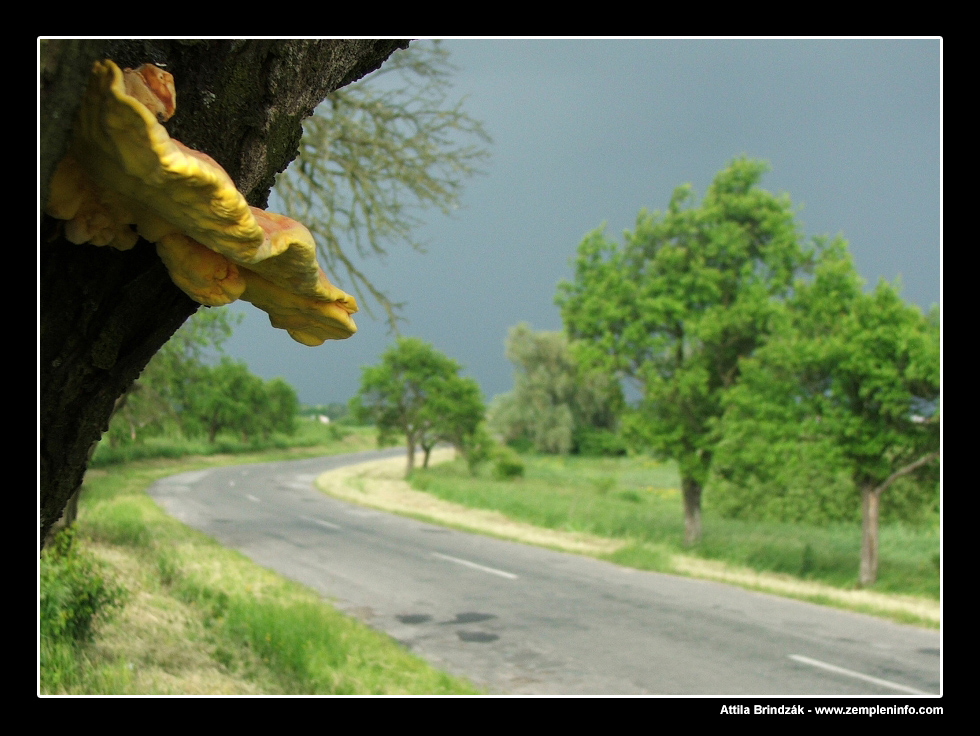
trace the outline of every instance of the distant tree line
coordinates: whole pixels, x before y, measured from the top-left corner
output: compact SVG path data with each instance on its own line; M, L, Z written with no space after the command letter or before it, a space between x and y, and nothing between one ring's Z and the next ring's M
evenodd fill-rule
M619 417L624 407L621 387L615 375L588 367L579 360L567 336L562 332L535 332L524 322L510 329L506 342L505 354L515 366L515 383L513 391L495 397L490 406L488 422L492 431L513 447L551 454L624 454L626 448L616 431Z
M311 405L301 404L299 410L299 416L316 419L324 417L331 423L338 422L348 422L353 421L349 414L348 404L345 402L331 402L324 404L315 404Z
M281 378L265 380L251 373L245 364L220 355L221 345L230 336L233 325L229 312L219 309L204 309L195 314L153 358L139 378L117 403L108 434L110 444L119 445L169 433L191 438L202 437L213 443L220 433L229 433L244 442L257 438L268 439L273 433L294 434L299 404L295 390Z

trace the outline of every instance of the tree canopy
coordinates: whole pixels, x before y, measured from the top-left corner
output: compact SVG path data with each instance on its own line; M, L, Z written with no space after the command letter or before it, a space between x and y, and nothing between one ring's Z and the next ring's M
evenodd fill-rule
M928 471L940 452L940 337L938 311L925 317L917 307L902 302L897 286L881 281L871 292L864 292L843 242L837 240L823 252L812 283L800 282L787 305L787 325L742 366L741 384L725 396L726 411L721 426L723 460L717 468L744 486L765 479L802 447L819 447L825 469L844 471L860 501L863 528L859 580L862 585L871 585L877 577L877 532L882 493L902 477Z
M537 452L562 454L580 450L597 432L614 430L622 404L620 385L610 373L590 369L578 360L564 332L534 332L525 322L509 329L506 341L506 356L515 366L515 383L513 391L498 397L493 401L490 424L506 441L527 440Z
M601 229L586 236L577 251L574 280L560 284L557 299L568 335L585 343L581 354L590 362L634 380L642 395L641 405L624 420L635 440L678 461L683 491L686 541L691 544L700 538L701 489L708 478L716 440L715 426L723 411L723 395L738 381L741 359L752 354L771 333L775 298L787 295L797 274L810 262L810 251L802 246L790 199L773 195L757 186L768 166L758 161L737 158L716 175L700 204L695 204L690 186L677 187L664 213L640 211L634 231L625 233L622 246L606 240Z
M235 433L244 441L259 436L267 439L272 433L291 434L295 431L299 405L296 391L281 378L265 380L251 373L246 364L223 355L223 343L231 335L237 315L223 309L205 309L195 313L153 357L139 378L119 401L109 429L109 441L115 443L167 432L178 433L188 437L204 435L213 443L220 431Z
M152 358L140 376L117 401L109 430L110 441L135 440L140 436L162 432L166 424L173 422L179 424L181 410L188 405L188 392L204 379L204 373L211 360L221 354L224 342L231 336L234 324L241 319L225 309L204 309L197 312L183 324Z
M475 432L484 415L484 408L478 385L473 379L458 376L461 365L418 338L399 338L382 356L379 365L363 367L360 387L357 394L351 401L351 412L355 417L372 420L378 428L380 444L385 444L402 435L406 444L408 473L414 469L416 448L423 448L427 465L430 450L439 441L450 442L460 449Z
M266 381L250 373L245 363L223 358L217 365L204 367L197 381L187 391L181 414L184 427L190 434L205 434L212 443L220 431L230 431L239 434L244 442L259 435L267 438L273 431L291 435L295 430L296 415L299 405L295 390L279 377Z

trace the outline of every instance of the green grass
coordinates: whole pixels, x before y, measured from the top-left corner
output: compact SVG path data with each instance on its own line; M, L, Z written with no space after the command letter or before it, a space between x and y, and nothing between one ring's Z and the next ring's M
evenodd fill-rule
M493 478L487 470L474 479L460 460L413 475L412 485L443 499L471 507L497 510L516 520L554 529L582 532L629 541L627 546L609 557L617 563L645 569L668 571L671 554L682 553L765 572L780 573L841 588L856 588L861 528L856 523L821 526L726 519L711 511L710 488L705 493L702 517L703 539L695 548L682 546L683 522L678 473L674 464L645 458L592 458L526 455L524 479L504 481ZM921 596L939 600L939 528L915 528L891 523L880 528L879 577L873 591Z
M272 434L269 438L256 437L244 442L240 436L220 433L212 443L205 438L188 438L178 433L164 434L136 442L113 445L105 439L99 444L88 467L94 468L138 460L167 458L176 459L191 456L210 456L228 454L249 454L286 452L295 457L304 450L316 453L323 447L330 447L346 441L363 444L366 439L372 448L377 431L372 427L349 426L334 424L325 425L308 418L299 418L296 431L293 435Z
M83 570L119 594L94 614L92 629L80 640L44 634L40 643L39 691L46 694L375 694L387 693L460 694L477 692L470 684L433 669L388 638L337 612L310 590L259 567L163 514L144 492L150 483L167 475L216 465L279 460L355 451L375 446L373 430L357 429L340 441L331 441L323 426L307 425L301 447L268 447L259 452L105 463L87 474L76 527L76 544ZM498 510L512 518L541 526L627 540L628 544L609 559L641 569L670 571L674 554L680 553L848 588L855 586L860 530L856 524L825 527L730 520L712 513L708 489L703 517L704 540L697 548L683 548L679 483L675 465L642 458L595 458L524 456L525 477L503 480L491 478L492 467L474 479L461 461L414 473L411 482L417 488L465 506ZM874 590L939 598L939 530L887 525L881 528L879 580ZM170 445L164 454L193 448Z
M40 641L39 692L46 694L467 694L479 692L468 683L436 670L386 636L335 610L313 591L270 572L165 515L144 492L150 482L170 474L225 463L253 462L360 450L369 435L363 437L316 448L275 450L247 455L144 460L89 470L81 497L74 550L84 561L85 574L104 580L108 590L117 591L119 604L96 609L90 634L76 639L50 635L48 626Z

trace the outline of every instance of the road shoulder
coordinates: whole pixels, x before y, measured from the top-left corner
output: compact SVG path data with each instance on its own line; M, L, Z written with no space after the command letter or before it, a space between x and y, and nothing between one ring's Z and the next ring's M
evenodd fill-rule
M348 466L321 474L316 481L317 488L328 495L357 504L412 517L455 528L572 553L594 556L608 555L625 546L626 542L589 535L542 528L512 520L498 512L471 508L448 502L412 488L405 479L405 458L399 457ZM862 590L844 590L815 582L799 580L788 576L769 574L685 555L672 555L671 565L675 573L685 576L718 581L749 589L892 618L906 619L934 629L941 621L941 606L939 602L923 598L885 594ZM452 460L455 450L441 448L433 451L429 465Z

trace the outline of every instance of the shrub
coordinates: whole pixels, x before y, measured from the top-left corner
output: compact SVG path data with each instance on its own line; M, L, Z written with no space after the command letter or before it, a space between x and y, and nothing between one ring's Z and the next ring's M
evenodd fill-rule
M498 445L488 430L485 423L480 423L472 434L464 439L462 449L468 469L471 475L475 476L480 465L490 460L497 449Z
M531 439L525 435L520 435L507 440L506 445L514 450L515 452L522 453L532 452L534 449L534 445Z
M598 457L603 456L614 457L625 456L627 452L626 443L617 432L607 429L588 427L581 427L575 431L574 439L575 453L584 456Z
M58 533L42 554L40 569L40 626L42 638L79 643L91 640L93 623L96 617L122 605L126 591L104 579L96 560L74 545L74 532L70 527Z
M498 452L494 464L494 476L499 479L506 480L523 477L525 469L524 464L519 455L508 447L503 447Z

